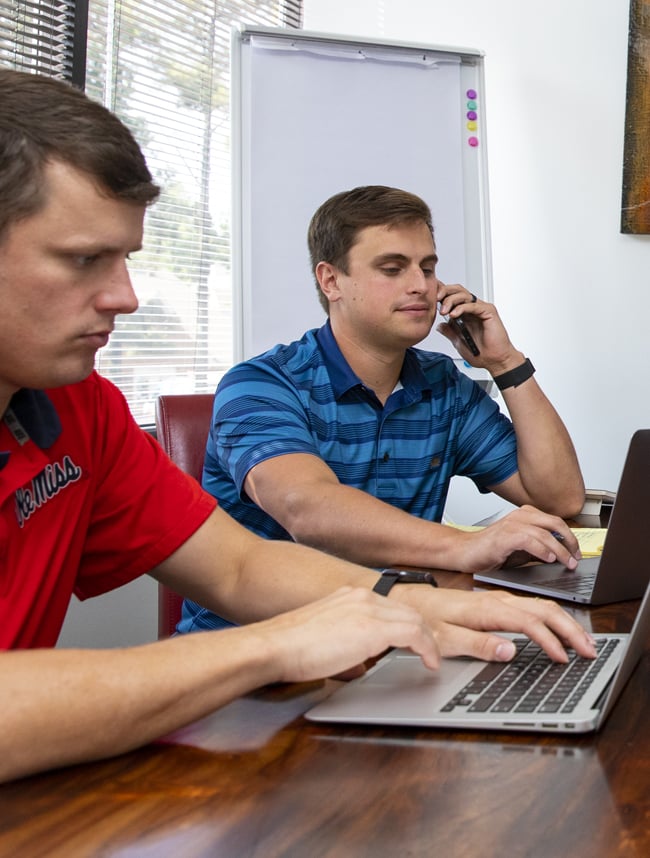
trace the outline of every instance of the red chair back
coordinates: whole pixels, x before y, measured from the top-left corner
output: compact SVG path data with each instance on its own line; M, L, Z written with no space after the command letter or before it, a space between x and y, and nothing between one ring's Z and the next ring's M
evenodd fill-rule
M155 420L158 441L169 456L182 470L201 482L205 449L211 421L214 394L179 394L177 395L162 395L157 398ZM159 607L158 624L158 637L162 638L170 636L174 631L181 615L182 597L164 585L159 583L158 594Z

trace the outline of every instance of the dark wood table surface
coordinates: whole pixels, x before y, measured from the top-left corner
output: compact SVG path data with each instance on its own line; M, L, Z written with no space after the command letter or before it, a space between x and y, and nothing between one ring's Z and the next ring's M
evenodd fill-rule
M309 723L301 716L305 709L331 692L334 682L268 688L246 697L161 742L105 762L77 766L0 786L0 856L65 856L231 856L235 858L385 856L528 856L532 858L650 856L650 657L646 654L600 733L569 737L419 729L327 726ZM629 602L590 610L571 608L594 631L629 631L639 602ZM439 575L446 586L471 586L471 576Z

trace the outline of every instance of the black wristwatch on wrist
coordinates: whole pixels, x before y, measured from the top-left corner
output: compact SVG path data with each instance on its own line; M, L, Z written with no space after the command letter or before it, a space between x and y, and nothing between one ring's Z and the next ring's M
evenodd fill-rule
M430 572L422 572L392 569L383 569L381 573L380 577L374 586L373 591L382 595L387 595L395 584L401 583L414 584L429 584L435 587L439 586Z
M494 376L493 379L498 389L502 391L512 387L517 387L525 381L532 377L535 372L535 368L530 360L527 357L522 364L509 371L497 376Z

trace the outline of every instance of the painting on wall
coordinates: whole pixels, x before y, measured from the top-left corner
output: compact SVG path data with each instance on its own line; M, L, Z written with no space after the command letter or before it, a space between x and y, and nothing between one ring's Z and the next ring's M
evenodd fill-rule
M650 0L630 0L630 13L624 151L621 221L621 233L650 234Z

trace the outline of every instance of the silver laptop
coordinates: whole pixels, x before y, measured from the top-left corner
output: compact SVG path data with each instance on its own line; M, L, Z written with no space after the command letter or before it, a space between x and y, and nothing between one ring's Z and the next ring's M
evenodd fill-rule
M538 564L474 574L475 581L524 591L553 598L594 605L641 598L650 579L650 560L648 534L645 529L646 522L650 521L650 429L636 431L631 440L617 494L610 517L606 538L601 557L581 559L575 571L570 571L562 563Z
M595 660L581 658L571 651L569 665L554 663L537 645L527 639L509 635L517 644L517 656L509 663L489 663L467 658L443 659L439 671L428 671L417 656L406 650L393 650L363 676L344 685L304 715L307 719L315 721L464 729L486 729L565 733L581 733L597 730L601 727L648 644L650 633L650 590L648 586L630 634L595 634L599 656Z

